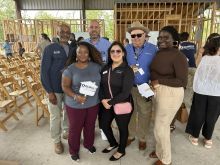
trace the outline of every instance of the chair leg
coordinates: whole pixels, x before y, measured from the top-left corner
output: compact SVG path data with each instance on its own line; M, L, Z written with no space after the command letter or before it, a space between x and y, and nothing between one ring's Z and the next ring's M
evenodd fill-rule
M5 132L8 131L4 124L1 122L0 123L0 128L2 128Z

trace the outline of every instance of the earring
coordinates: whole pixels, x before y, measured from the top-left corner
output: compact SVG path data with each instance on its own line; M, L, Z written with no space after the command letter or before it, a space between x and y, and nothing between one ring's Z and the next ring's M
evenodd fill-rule
M78 58L76 58L76 62L78 62Z
M91 60L90 56L88 59L89 63Z

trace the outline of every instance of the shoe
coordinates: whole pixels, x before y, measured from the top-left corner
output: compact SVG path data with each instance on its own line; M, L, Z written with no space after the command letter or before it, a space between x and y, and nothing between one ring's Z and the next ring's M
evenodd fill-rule
M125 153L124 153L119 157L117 158L113 156L116 154L116 153L110 157L109 160L112 161L116 161L120 159L124 156L125 156Z
M69 133L67 132L63 132L62 138L66 140L68 139L68 137Z
M139 150L145 150L146 148L146 142L143 142L139 141Z
M53 144L55 145L55 153L60 154L64 152L64 150L62 142L57 143Z
M203 140L204 143L204 147L208 149L212 148L212 140L203 139L205 140Z
M170 125L170 132L172 133L176 128L176 126L174 125Z
M89 149L88 150L90 154L94 154L96 152L96 148L93 146Z
M102 129L100 129L101 135L101 139L105 141L107 141L107 138Z
M151 158L158 158L155 151L154 151L150 153L149 156Z
M78 154L74 154L76 155L71 155L72 160L77 161L81 160L80 159Z
M134 140L135 142L135 138L131 138L133 139L128 139L127 142L126 146L129 146Z
M196 146L198 146L198 138L194 138L192 135L188 135L190 136L188 137L190 142L192 142L190 143Z
M118 143L117 145L111 147L111 146L108 147L101 151L104 153L108 153L112 151L114 149L118 147Z
M173 163L167 164L162 163L160 160L159 160L158 160L153 164L156 165L171 165Z

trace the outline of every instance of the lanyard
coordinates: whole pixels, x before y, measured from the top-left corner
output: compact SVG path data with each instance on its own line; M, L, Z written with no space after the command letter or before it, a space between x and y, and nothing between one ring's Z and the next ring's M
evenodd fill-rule
M141 53L143 52L145 44L147 43L145 42L143 46L139 49L138 50L139 51L135 51L138 49L134 49L136 48L133 46L134 58L136 61L136 65L138 63L138 59Z

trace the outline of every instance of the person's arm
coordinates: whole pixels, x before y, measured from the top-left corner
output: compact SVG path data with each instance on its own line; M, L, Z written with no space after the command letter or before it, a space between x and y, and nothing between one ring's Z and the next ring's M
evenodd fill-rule
M41 82L45 90L47 91L49 100L52 104L56 105L57 103L57 99L55 93L53 91L50 78L49 73L50 75L50 70L52 63L52 52L48 49L47 48L44 52L43 57L42 55L41 70Z
M86 101L86 97L84 96L79 95L73 92L72 87L71 89L72 83L72 81L70 77L69 76L70 74L68 70L65 70L62 76L62 83L61 83L63 91L65 94L73 98L73 99L81 104L82 104Z
M132 86L133 88L134 78L134 74L131 68L128 68L123 74L124 77L123 80L121 93L120 93L116 96L115 96L109 101L108 102L109 105L113 105L117 103L123 102L124 100L128 98L131 92Z
M188 64L186 58L183 54L180 54L179 56L178 54L174 61L173 68L174 66L175 78L169 79L170 78L164 79L160 79L158 80L159 84L170 85L168 86L177 87L186 87L187 83L188 69Z
M49 74L50 76L50 71L52 63L52 51L48 49L45 49L45 50L42 57L41 68L41 81L44 88L47 92L47 93L51 93L51 92L53 93L52 85L51 80Z

